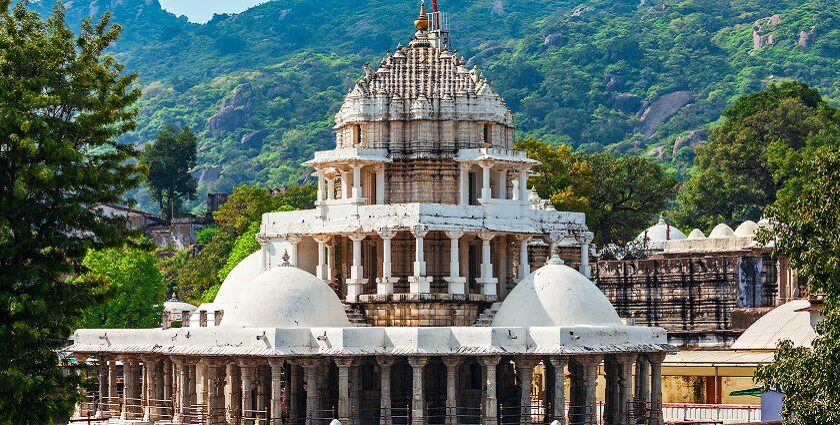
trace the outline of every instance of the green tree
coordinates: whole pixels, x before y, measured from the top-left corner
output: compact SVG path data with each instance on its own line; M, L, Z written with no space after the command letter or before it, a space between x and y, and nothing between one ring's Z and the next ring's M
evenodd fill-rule
M258 248L245 253L255 243L253 227L258 228L263 214L274 211L282 211L309 208L314 204L316 191L313 185L299 187L292 187L273 194L265 189L253 186L241 186L234 189L227 201L214 215L219 230L197 255L190 258L178 273L178 286L181 297L189 301L208 301L213 298L227 272L221 272L236 258L243 258Z
M531 137L526 137L518 140L515 146L516 149L526 152L530 158L537 160L542 163L534 168L535 175L528 180L529 186L539 194L542 198L547 199L559 210L585 211L589 206L589 198L593 185L593 174L591 168L581 154L577 154L570 146L564 144L553 146Z
M796 186L800 188L799 196L781 199L768 209L768 214L774 226L772 232L762 235L765 242L772 237L780 254L788 257L792 267L798 270L800 277L806 279L812 293L822 293L827 295L822 313L823 319L817 326L817 337L812 344L812 348L794 347L789 340L781 343L772 363L757 370L756 379L764 383L766 390L777 389L785 393L783 412L785 423L800 425L840 424L840 412L837 408L840 403L840 343L840 132L831 137L823 140L822 146L815 148L803 163L801 176L797 177Z
M629 242L652 221L656 214L664 211L668 203L676 193L677 181L665 171L663 167L649 159L638 156L628 156L614 157L608 153L590 154L586 158L594 176L594 184L589 199L589 207L586 211L588 228L595 233L595 243L602 245L612 242L622 244Z
M107 302L99 303L87 310L78 327L83 328L151 328L159 326L161 322L162 305L165 300L167 287L164 275L159 268L154 254L142 248L126 246L121 248L110 248L102 250L90 250L82 262L87 271L81 278L88 279L100 279L107 283L102 287L107 296Z
M840 116L822 100L818 92L804 84L795 82L787 82L771 86L766 90L742 97L724 112L722 124L713 127L708 144L698 149L691 177L678 196L678 206L672 215L678 224L687 228L695 227L709 230L722 221L732 226L747 219L758 220L763 208L773 203L777 193L791 176L796 174L795 163L789 160L805 147L809 137L827 128L840 126Z
M158 133L155 141L147 144L143 150L142 163L147 169L146 183L153 197L158 203L162 215L167 219L172 219L180 214L180 208L184 198L191 199L195 194L197 186L195 180L190 173L196 163L196 151L197 141L195 136L187 127L180 131L174 126L170 124Z
M530 157L541 162L535 169L536 175L529 179L529 184L542 198L549 199L557 209L587 213L587 225L596 235L595 243L602 244L611 242L624 243L630 240L646 227L656 214L662 212L675 193L677 181L659 165L647 159L636 156L626 156L616 157L607 153L591 154L576 153L567 145L552 146L532 138L519 140L516 147L527 152Z
M122 28L111 25L108 13L97 22L85 20L77 37L64 24L64 10L59 5L45 22L26 9L26 1L11 7L10 0L0 0L0 341L0 424L52 424L54 418L70 415L77 393L78 375L61 371L54 351L64 346L72 328L86 308L102 300L96 279L67 279L82 272L82 259L89 248L121 245L124 223L103 216L96 205L120 202L123 194L140 183L140 168L136 165L134 147L116 142L118 137L134 128L139 91L132 88L136 76L123 74L123 66L104 52L118 37Z

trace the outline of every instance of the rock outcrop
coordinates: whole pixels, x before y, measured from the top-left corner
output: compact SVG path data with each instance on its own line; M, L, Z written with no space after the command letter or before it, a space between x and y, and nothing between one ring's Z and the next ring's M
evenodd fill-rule
M564 44L567 38L563 34L559 33L554 33L547 36L544 41L544 46L549 46Z
M757 51L765 47L775 45L777 41L776 33L774 34L775 27L781 22L783 15L781 14L774 14L772 16L760 19L754 22L753 27L753 51Z
M198 184L207 184L212 183L219 179L221 172L221 168L219 167L207 166L209 167L198 167L190 172L191 176L196 180Z
M263 140L270 134L270 131L266 129L262 129L260 130L255 130L248 133L241 138L240 143L243 147L250 148L259 148L262 144Z
M809 31L802 30L799 35L798 44L802 47L808 48L812 45L816 39L816 28L814 25Z
M672 154L675 155L684 147L688 147L695 148L703 144L706 140L708 136L708 130L694 130L687 134L679 137L676 140L673 149Z
M646 136L650 136L655 132L657 127L684 107L694 101L694 93L690 91L675 91L662 96L646 108L644 112L640 118L638 130Z
M237 129L245 125L249 118L253 107L253 90L249 82L236 87L230 95L223 100L220 110L208 120L208 130L212 133L216 134Z

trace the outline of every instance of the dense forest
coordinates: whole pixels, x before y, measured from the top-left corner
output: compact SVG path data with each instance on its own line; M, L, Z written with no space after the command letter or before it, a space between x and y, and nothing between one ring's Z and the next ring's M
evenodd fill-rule
M649 155L668 165L681 180L694 159L694 148L705 141L709 127L738 96L762 89L774 80L797 79L817 88L828 102L836 105L840 97L840 12L833 0L595 0L585 2L565 0L442 0L440 5L451 15L453 44L472 65L478 65L515 113L520 132L553 143L567 142L581 151ZM137 130L123 137L126 143L145 144L169 123L189 127L198 137L199 192L226 191L245 182L273 187L302 183L310 174L299 164L315 151L332 146L332 116L366 63L377 63L387 50L408 42L418 7L414 1L274 0L237 15L218 15L205 25L192 24L161 9L157 0L75 0L66 2L69 25L77 28L82 18L110 11L126 30L111 52L137 74L143 94ZM52 0L43 0L30 6L42 12L52 8ZM142 206L153 208L155 203L137 191Z

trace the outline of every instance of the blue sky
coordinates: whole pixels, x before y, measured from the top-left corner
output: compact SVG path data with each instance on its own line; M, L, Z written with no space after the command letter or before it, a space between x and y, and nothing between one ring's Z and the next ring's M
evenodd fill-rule
M186 15L191 22L203 23L209 21L212 17L214 13L238 13L256 5L266 2L267 0L159 0L164 9L177 15Z

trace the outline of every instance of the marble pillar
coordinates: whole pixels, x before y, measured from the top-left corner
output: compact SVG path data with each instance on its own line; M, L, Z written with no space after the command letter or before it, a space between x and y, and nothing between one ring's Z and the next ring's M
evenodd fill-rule
M394 358L381 356L376 358L376 360L380 368L380 421L380 425L390 425L391 423L392 402L391 397L391 369L394 363Z
M457 382L458 368L462 362L462 357L443 357L443 363L445 364L447 372L446 388L446 425L457 425L458 391Z
M241 400L240 417L243 425L250 425L254 424L253 418L255 417L254 412L255 411L253 393L256 386L256 365L250 362L244 361L240 361L241 389Z
M226 379L225 402L227 409L227 420L229 424L238 424L240 420L240 411L242 404L242 393L241 389L242 387L240 369L236 362L231 361L226 364Z
M271 371L271 400L268 418L270 418L268 425L280 425L282 422L282 396L285 362L281 359L271 359L269 360Z
M415 294L427 294L431 292L431 278L426 276L426 266L424 250L424 239L429 230L426 226L419 225L412 228L411 231L415 238L415 259L413 267L413 276L409 276L410 293Z
M502 358L499 356L489 356L485 357L480 357L479 360L484 366L485 387L484 404L483 414L485 418L484 425L496 425L498 416L497 382L496 375L496 368Z
M550 361L554 370L554 386L553 390L554 394L554 398L552 403L553 411L553 419L558 421L561 424L566 424L566 416L565 383L565 371L568 361L566 357L562 356L552 356Z
M354 361L350 358L336 358L334 361L338 370L338 420L344 423L349 423L350 417L350 409L351 405L350 398L350 368Z
M363 294L364 286L368 281L364 277L362 261L362 241L368 236L360 231L348 235L352 243L352 263L350 273L350 278L346 280L347 289L346 300L349 303L354 303L358 301L358 297Z
M466 295L466 278L460 276L460 239L464 234L464 230L452 230L444 232L450 240L450 270L449 277L445 278L448 283L448 293L452 295Z
M478 233L478 237L482 240L482 250L481 277L476 281L482 285L481 290L482 294L489 297L493 297L497 296L497 285L498 279L493 277L493 266L491 258L491 241L496 235L496 233L483 230Z
M585 417L583 423L587 425L598 425L598 409L596 396L596 392L598 373L598 368L602 360L601 356L588 356L577 359L582 367L585 393L584 395Z
M424 368L429 360L427 357L408 357L408 362L412 368L412 409L412 425L425 425L425 412L424 375Z
M650 373L651 377L650 392L650 405L651 413L649 419L648 425L663 425L664 423L662 408L662 364L665 358L665 353L649 353L647 356L650 363Z
M387 228L379 230L378 235L382 238L383 244L383 252L382 277L377 278L377 295L392 295L394 292L394 284L400 279L392 277L392 239L396 236L396 232Z

